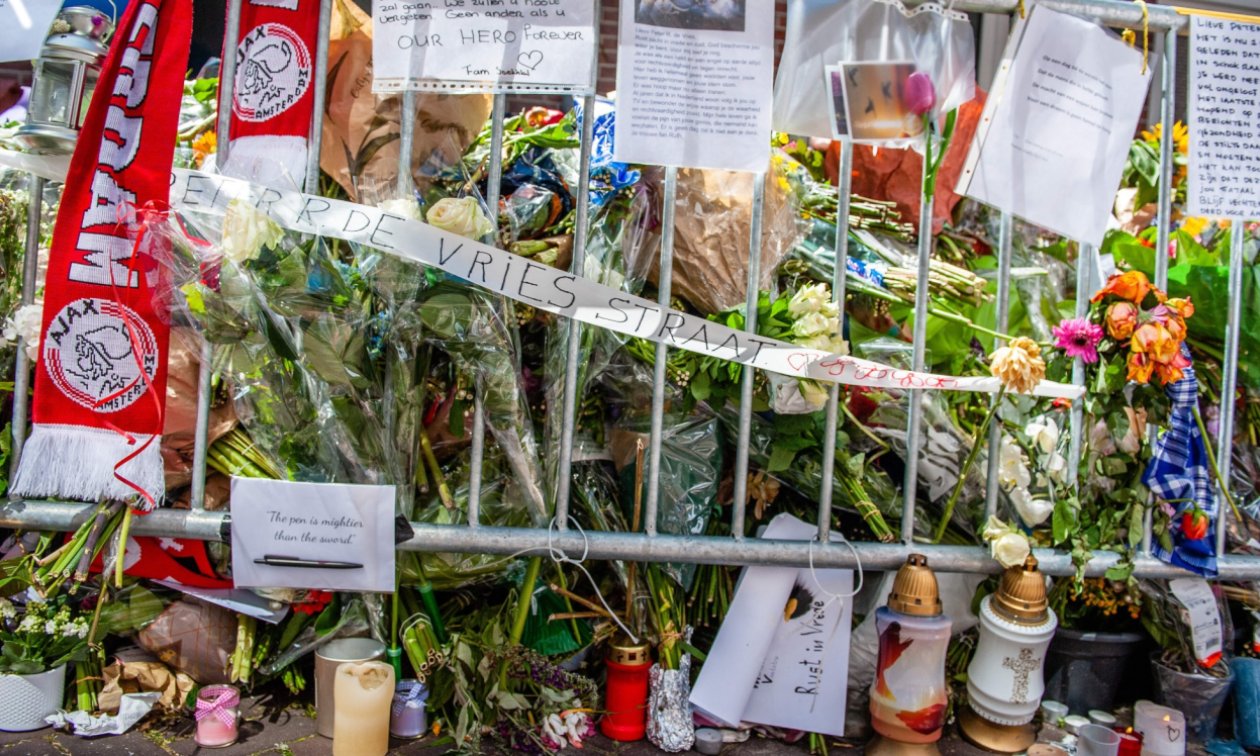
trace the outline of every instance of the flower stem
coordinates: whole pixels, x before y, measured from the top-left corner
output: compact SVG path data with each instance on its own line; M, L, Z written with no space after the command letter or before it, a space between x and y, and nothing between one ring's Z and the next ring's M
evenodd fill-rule
M1192 409L1197 424L1203 439L1211 470L1221 492L1233 511L1235 517L1239 522L1243 521L1242 515L1236 504L1219 468L1213 446L1198 408L1196 405Z
M968 454L960 471L957 482L946 504L943 516L939 523L932 542L938 545L943 538L968 475L976 459L984 437L991 422L998 410L1005 392L1005 387L999 389L991 406L975 435L971 449Z
M539 576L541 564L541 557L532 557L528 563L526 572L519 597L510 637L511 646L518 644L523 636L525 625L529 615L534 590Z
M125 569L125 552L126 552L130 526L132 517L132 509L128 506L124 512L120 531L118 551L116 556L115 573L115 583L117 588L122 588Z

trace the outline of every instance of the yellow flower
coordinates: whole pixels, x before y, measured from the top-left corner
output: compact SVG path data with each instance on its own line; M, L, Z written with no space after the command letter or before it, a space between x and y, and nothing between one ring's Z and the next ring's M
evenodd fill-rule
M194 155L193 163L196 167L200 167L206 158L217 151L217 139L215 131L205 131L192 142L192 148Z
M1027 337L1018 337L1013 339L1005 346L995 350L991 357L990 368L993 375L998 378L1007 389L1017 393L1029 393L1045 376L1045 362L1040 356L1040 348L1036 342Z
M1179 121L1174 123L1173 130L1173 140L1176 151L1183 154L1187 154L1189 145L1189 131L1187 125ZM1142 139L1150 144L1158 145L1162 138L1162 122L1148 130L1144 130L1141 134Z
M1206 218L1202 217L1188 217L1182 223L1179 229L1194 237L1198 237L1210 225L1210 221Z

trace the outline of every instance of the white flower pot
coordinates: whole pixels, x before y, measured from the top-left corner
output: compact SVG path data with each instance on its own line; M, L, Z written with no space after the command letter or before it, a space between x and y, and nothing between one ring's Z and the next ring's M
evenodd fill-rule
M44 718L59 710L63 702L65 686L66 664L39 674L30 675L0 674L0 731L19 732L37 730L48 726Z

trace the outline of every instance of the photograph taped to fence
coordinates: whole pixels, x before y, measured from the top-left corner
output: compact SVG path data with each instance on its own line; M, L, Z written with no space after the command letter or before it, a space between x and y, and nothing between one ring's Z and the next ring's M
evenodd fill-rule
M528 3L523 0L509 0L489 7L468 3L409 2L405 0L373 0L374 93L408 90L459 92L491 91L588 94L594 92L594 55L597 43L592 0L552 0L547 3Z

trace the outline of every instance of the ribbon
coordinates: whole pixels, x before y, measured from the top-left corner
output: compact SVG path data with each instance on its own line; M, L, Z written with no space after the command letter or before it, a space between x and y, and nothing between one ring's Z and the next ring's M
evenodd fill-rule
M877 388L974 391L996 393L1002 385L996 377L953 377L893 368L876 362L806 348L732 329L722 324L663 307L653 302L425 224L369 206L252 184L239 180L183 169L173 170L170 195L172 205L186 212L223 213L234 199L249 203L288 230L361 244L437 269L493 292L542 310L631 336L793 377ZM1075 399L1084 394L1084 388L1042 380L1032 393L1044 397Z
M143 234L143 207L166 207L166 179L174 149L183 78L191 35L191 0L142 0L128 6L100 74L68 172L50 253L33 408L33 429L12 488L20 496L83 499L127 499L139 493L145 508L151 508L165 489L158 441L162 428L169 326L160 302L165 246L156 235Z
M401 717L407 708L422 708L430 693L424 683L414 680L403 680L397 684L391 708L391 715L395 718Z
M1170 527L1173 548L1170 552L1155 538L1152 543L1152 553L1163 561L1206 577L1215 577L1218 571L1215 550L1215 533L1217 525L1217 507L1210 476L1205 442L1194 414L1198 399L1198 383L1193 367L1183 368L1183 378L1165 388L1171 404L1167 431L1155 441L1152 457L1143 475L1143 482L1154 495L1167 502L1178 501ZM1196 506L1204 511L1210 520L1207 535L1198 539L1188 539L1181 530L1180 515ZM1189 357L1188 350L1183 346L1183 354Z
M199 722L208 717L213 716L225 726L230 728L236 724L236 708L239 704L239 693L233 688L225 686L221 693L212 699L204 699L205 689L198 694L195 705L195 720Z

